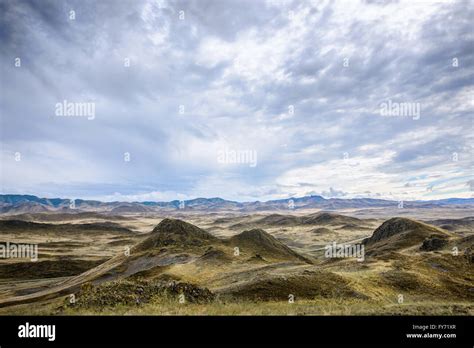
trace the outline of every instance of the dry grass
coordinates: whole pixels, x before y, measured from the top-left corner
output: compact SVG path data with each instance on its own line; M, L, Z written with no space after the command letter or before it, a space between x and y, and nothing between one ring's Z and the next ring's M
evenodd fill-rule
M141 232L133 235L120 233L94 234L93 238L89 231L52 236L49 232L43 235L37 231L24 231L21 235L9 232L3 235L10 239L41 243L47 262L37 264L35 269L19 264L13 267L10 261L0 261L5 280L0 281L0 300L37 291L47 293L55 288L74 291L85 282L109 280L126 277L129 284L121 290L137 289L141 277L151 281L175 280L193 284L201 288L207 288L217 295L217 299L208 304L179 303L176 296L162 293L135 304L133 295L125 296L111 292L98 302L90 301L88 306L67 306L64 297L52 299L45 296L30 304L18 304L0 309L0 315L84 315L88 314L99 315L473 315L474 297L474 277L470 261L462 255L453 258L448 249L441 252L421 252L418 245L408 248L395 250L375 256L367 256L365 262L359 263L352 259L326 260L318 249L334 240L341 242L369 236L371 231L356 227L349 229L337 224L325 226L271 226L266 231L304 255L311 255L315 261L312 265L293 259L283 260L250 248L242 248L240 256L233 256L233 245L213 240L211 245L182 245L168 244L138 252L126 259L122 254L124 245L137 243L148 237L148 233L162 218L136 218L124 221L123 226ZM219 224L214 223L217 216L190 216L189 221L221 237L235 235L238 231L228 228L236 223L253 222L263 217L259 215L223 219ZM114 259L79 276L65 277L89 268L87 264L116 255ZM185 261L168 264L163 261L183 255ZM65 256L82 261L60 265ZM295 295L296 303L287 303L288 294ZM109 282L93 298L103 290L116 289ZM401 293L405 298L401 305L396 301ZM256 253L264 255L262 259L255 258ZM379 221L369 221L374 227Z
M398 304L395 300L391 302L351 299L328 299L320 298L312 300L298 300L291 304L286 301L255 302L249 301L225 302L218 300L208 304L180 303L177 298L162 298L156 299L152 302L141 305L121 305L90 308L77 308L66 306L68 299L67 297L30 305L21 305L0 309L0 315L145 315L255 315L259 316L284 315L315 315L319 316L332 315L427 315L467 315L472 316L474 312L474 304L470 302L455 302L423 301L419 299L406 300L404 304Z

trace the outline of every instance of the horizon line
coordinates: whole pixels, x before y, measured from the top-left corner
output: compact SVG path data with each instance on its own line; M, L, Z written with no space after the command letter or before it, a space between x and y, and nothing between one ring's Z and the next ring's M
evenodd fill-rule
M202 199L210 200L215 199L220 199L227 202L244 203L257 203L255 202L265 203L279 201L288 201L294 199L298 199L314 197L318 197L327 200L335 199L344 200L368 199L372 200L401 202L427 202L451 200L467 200L474 199L474 197L452 197L439 199L421 200L423 199L407 200L402 200L381 198L365 197L355 197L351 198L337 197L329 197L327 198L321 195L308 195L296 197L294 196L287 198L282 198L266 200L240 201L227 199L220 197L201 197L203 196L187 199L181 199L165 200L161 201L157 200L131 201L120 201L122 200L108 201L95 199L73 198L75 199L56 197L43 197L32 194L22 194L0 193L0 196L32 196L41 199L45 199L52 200L50 199L73 200L92 201L104 203L136 203L140 204L147 203L167 203L184 201L184 202Z

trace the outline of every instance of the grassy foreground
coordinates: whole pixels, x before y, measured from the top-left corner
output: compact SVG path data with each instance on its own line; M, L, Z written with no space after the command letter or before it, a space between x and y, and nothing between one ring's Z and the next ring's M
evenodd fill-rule
M448 303L412 301L401 304L395 302L389 303L375 302L371 300L345 299L325 299L303 300L290 303L282 301L256 302L237 301L225 302L218 300L207 304L187 303L178 303L176 299L164 298L157 299L149 303L138 305L117 305L113 306L84 308L80 307L73 307L67 304L68 298L63 298L56 299L34 304L24 304L0 309L0 315L7 315L11 314L20 315L232 315L343 315L474 315L474 304L469 302L454 302Z

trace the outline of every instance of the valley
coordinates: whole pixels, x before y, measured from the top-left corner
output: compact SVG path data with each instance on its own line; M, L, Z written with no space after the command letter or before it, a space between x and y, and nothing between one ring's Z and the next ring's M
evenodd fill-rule
M85 211L4 214L0 218L1 242L36 243L39 251L38 260L0 259L0 314L34 314L77 315L83 314L218 315L248 314L255 315L371 315L375 314L472 315L474 310L474 280L472 248L474 243L474 217L464 214L470 207L441 207L443 218L435 217L435 213L425 214L423 208L413 208L412 213L386 218L393 213L393 208L379 208L377 214L360 208L355 212L311 209L253 212L176 210L165 214L145 212L111 213ZM334 243L362 246L365 254L362 262L353 257L328 258L325 249Z

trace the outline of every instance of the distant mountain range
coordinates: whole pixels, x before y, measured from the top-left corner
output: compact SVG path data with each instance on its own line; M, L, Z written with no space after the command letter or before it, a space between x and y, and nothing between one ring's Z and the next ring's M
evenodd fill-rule
M278 210L284 211L315 208L326 210L336 210L350 208L398 207L398 201L367 198L357 198L351 199L331 198L327 199L317 195L267 201L241 202L231 201L220 198L199 198L183 201L175 200L167 202L156 202L152 201L138 202L104 202L92 200L52 198L42 198L32 195L24 195L2 194L0 198L0 214L7 214L38 213L45 212L62 212L66 213L85 212L98 212L115 214L132 213L147 213L183 210L184 211L228 211L251 212ZM406 201L402 203L405 208L431 208L443 206L457 206L474 205L474 198L450 198L441 200L419 201Z

